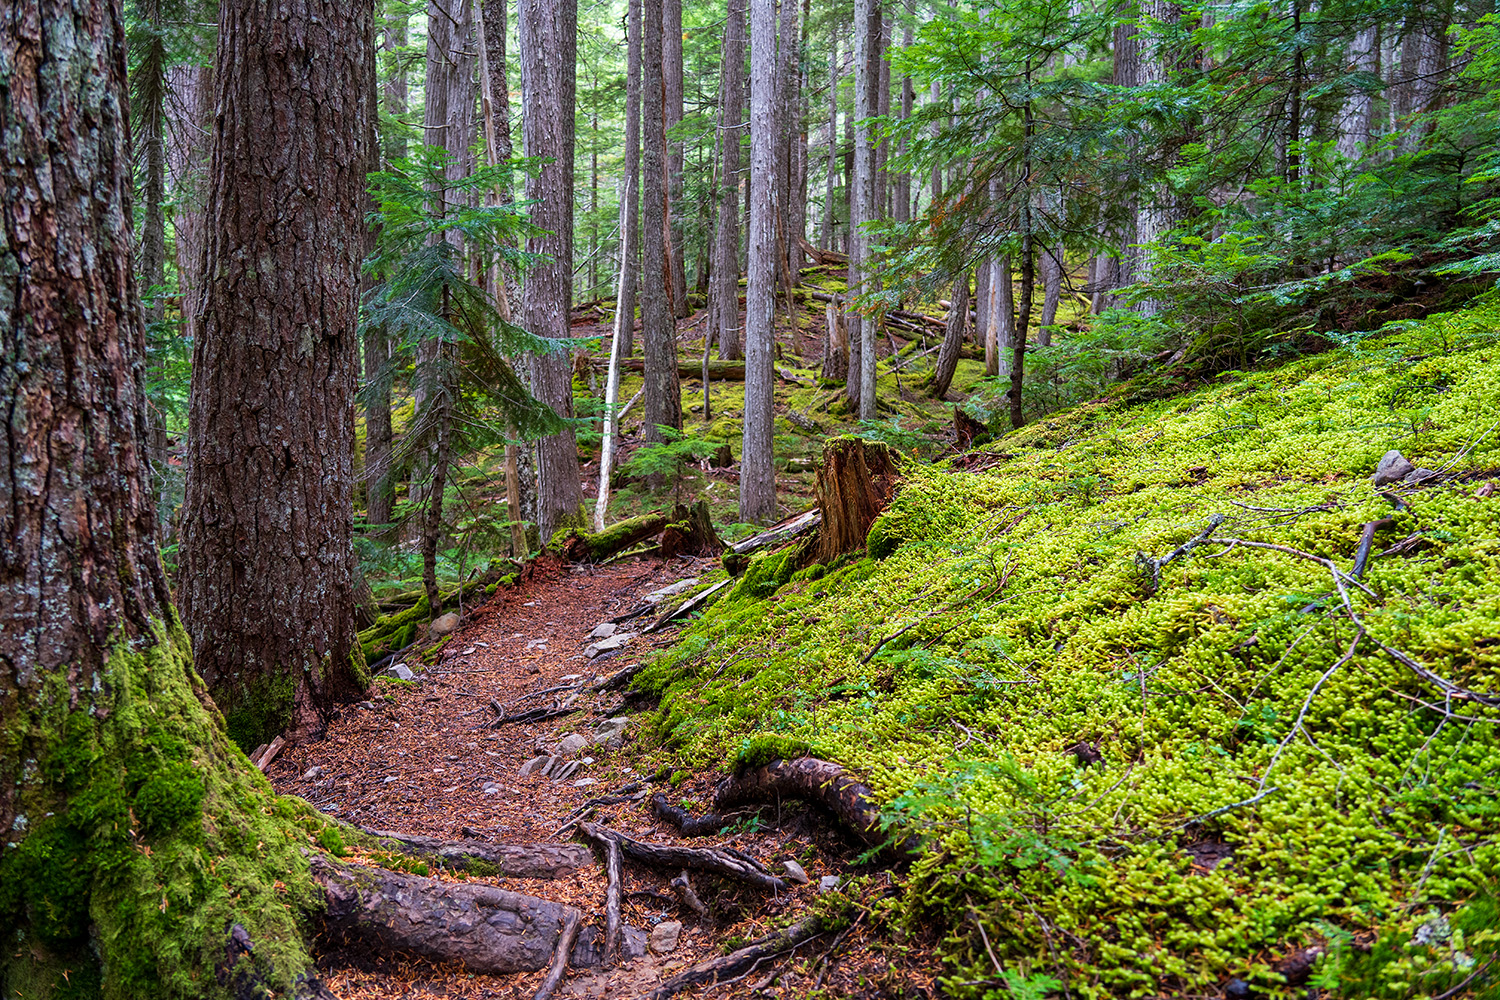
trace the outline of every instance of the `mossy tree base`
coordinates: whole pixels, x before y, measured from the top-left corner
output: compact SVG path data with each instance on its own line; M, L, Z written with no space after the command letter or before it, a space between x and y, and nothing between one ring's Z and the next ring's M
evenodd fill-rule
M814 561L827 563L844 554L864 549L868 535L878 516L890 502L900 481L897 454L884 444L853 437L842 437L827 441L821 466L817 473L816 488L822 521L812 552Z

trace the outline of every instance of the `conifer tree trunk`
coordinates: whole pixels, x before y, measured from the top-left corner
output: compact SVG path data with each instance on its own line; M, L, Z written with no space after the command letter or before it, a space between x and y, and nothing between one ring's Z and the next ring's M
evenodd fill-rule
M777 248L774 217L775 149L777 143L776 98L776 0L750 0L751 90L750 125L751 142L749 259L746 316L746 377L738 518L745 523L767 523L775 518L775 485L773 451L773 305Z
M797 9L796 0L779 0L779 30L776 77L777 81L776 116L777 141L776 148L776 188L773 194L778 248L778 269L787 298L789 322L795 317L790 290L796 284L803 256L793 228L792 205L796 170L795 140L799 91Z
M878 0L856 0L854 19L855 106L854 176L850 215L849 289L853 296L868 291L868 236L860 231L860 227L876 218L876 148L870 125L861 123L877 114L881 73L880 42L883 30L883 20ZM851 386L856 384L859 419L874 419L876 415L876 321L850 313L851 362L850 367Z
M297 722L299 729L318 725L338 702L358 696L368 681L354 627L352 500L359 266L365 243L365 174L371 163L373 25L371 0L306 0L274 13L255 0L223 0L218 47L217 112L208 200L209 230L202 335L195 345L179 600L202 674L236 741L251 748Z
M684 202L684 145L682 141L669 139L666 149L666 167L669 196L668 202L671 236L670 254L672 297L675 317L680 319L689 316L685 265L684 224L686 213ZM665 128L669 135L683 121L684 103L682 0L663 0L663 47L662 51L665 105Z
M203 260L206 230L205 206L214 96L213 71L211 66L183 65L169 69L165 110L169 140L167 160L168 174L176 206L173 219L174 245L183 322L183 336L190 344L198 339Z
M573 182L577 16L576 0L520 0L518 7L518 50L521 56L523 96L523 155L549 161L526 179L525 198L532 203L531 220L546 233L528 238L527 251L552 258L532 267L523 286L521 312L524 325L532 334L565 339L570 331L573 230ZM541 439L537 446L536 520L544 543L560 528L580 526L583 522L581 475L574 432L570 428ZM567 351L536 355L529 364L532 394L566 419L573 416L571 365Z
M912 189L910 172L903 167L896 174L893 185L893 217L896 222L909 222L912 216ZM910 76L904 76L900 82L899 117L903 122L912 116L915 96ZM913 22L909 19L903 24L902 45L903 50L910 48L914 38ZM897 152L904 155L907 151L907 140L902 137ZM910 2L906 6L910 14Z
M132 272L131 189L123 20L116 0L42 0L0 9L0 65L7 67L0 113L0 165L10 205L26 205L28 215L0 211L0 387L10 420L0 451L0 710L7 733L0 764L0 920L11 943L0 954L0 978L10 995L201 996L234 926L254 942L281 941L257 963L280 988L312 970L289 905L303 902L294 884L283 898L270 890L277 877L296 882L291 842L255 844L273 800L250 779L248 762L228 743L192 667L188 640L177 623L157 550L157 524L145 475L145 341L138 288ZM302 996L318 993L316 978L303 980ZM229 846L225 830L235 830L244 847Z
M1374 127L1375 94L1365 90L1352 92L1345 100L1339 124L1338 150L1346 159L1357 160L1362 156L1364 148L1373 137ZM1371 25L1358 29L1349 45L1348 60L1352 70L1379 76L1380 72L1380 25Z
M721 82L721 109L718 133L722 152L722 185L715 240L715 258L711 275L714 316L710 321L716 327L720 359L733 360L742 356L738 295L739 269L739 192L742 136L746 17L746 0L728 0Z
M839 39L838 30L830 28L828 76L828 145L823 223L820 245L823 249L833 250L836 246L835 224L836 220L834 195L836 183L838 151L838 87L840 76L838 67Z
M642 7L642 173L643 179L642 212L642 338L644 354L644 377L645 441L663 441L659 426L681 428L681 401L676 354L675 324L669 301L671 276L668 264L668 245L665 237L666 217L666 157L663 61L663 0L643 0Z
M944 338L934 368L930 389L931 395L940 400L944 398L951 384L961 352L969 310L969 274L963 273L958 276L953 285Z
M382 372L389 358L388 333L379 325L367 324L364 337L365 407L366 431L365 463L366 521L371 526L389 525L393 522L394 502L394 471L391 466L393 437L390 388ZM387 115L398 116L406 113L408 89L405 71L399 69L387 76L383 84L383 98ZM383 46L387 52L394 52L407 45L408 19L405 13L391 15L385 26ZM398 133L392 133L382 152L387 165L406 156L406 142Z
M1162 36L1180 21L1181 9L1171 0L1142 0L1141 12L1153 21L1144 40L1139 43L1138 83L1144 85L1167 80L1173 56ZM1176 202L1170 191L1158 188L1149 188L1141 193L1136 215L1134 241L1142 247L1156 242L1177 223ZM1142 282L1151 280L1151 265L1149 255L1143 250L1136 250L1131 281ZM1144 315L1154 315L1159 309L1159 303L1146 298L1137 302L1136 309Z
M640 120L641 98L641 0L627 0L627 76L622 187L620 195L620 263L616 287L616 309L612 337L622 340L620 357L629 357L633 352L640 249Z

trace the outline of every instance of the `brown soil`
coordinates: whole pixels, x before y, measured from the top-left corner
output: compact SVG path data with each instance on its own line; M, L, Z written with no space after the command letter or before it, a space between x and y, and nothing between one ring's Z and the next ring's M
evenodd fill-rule
M305 797L317 807L359 826L453 839L472 837L498 843L541 843L576 836L555 831L588 799L657 775L664 754L640 728L642 706L617 693L579 695L579 713L543 722L496 727L492 699L511 711L554 704L566 691L521 700L526 694L607 675L672 638L637 636L623 652L589 661L583 656L589 633L598 623L637 607L641 595L702 571L705 561L650 559L594 569L541 560L526 582L465 613L464 622L417 685L378 682L369 701L348 708L319 741L286 750L267 770L278 791ZM645 931L661 920L681 920L685 931L677 950L605 970L571 969L557 996L638 997L687 964L721 954L728 938L754 939L815 901L819 876L853 871L854 850L800 804L745 813L739 833L692 841L694 846L733 845L778 870L782 860L799 859L813 882L776 895L697 874L692 883L712 912L711 926L699 927L666 885L674 874L626 862L624 921ZM808 996L817 982L823 996L929 996L931 978L906 950L882 955L870 939L867 917L847 932L816 937L788 958L767 962L742 981L701 992L716 996ZM402 954L341 954L324 960L329 987L344 1000L383 997L531 997L543 973L483 977ZM621 746L593 745L581 753L594 761L566 781L518 776L521 765L571 732L589 735L598 721L621 713L633 722ZM578 906L602 931L606 879L597 865L559 880L489 879L496 885ZM645 840L677 841L676 832L654 820L644 802L599 807L590 817ZM707 803L716 773L702 773L674 785L664 777L648 787L679 799ZM872 899L888 891L889 875L872 872L855 894ZM620 628L630 632L652 619L645 616Z

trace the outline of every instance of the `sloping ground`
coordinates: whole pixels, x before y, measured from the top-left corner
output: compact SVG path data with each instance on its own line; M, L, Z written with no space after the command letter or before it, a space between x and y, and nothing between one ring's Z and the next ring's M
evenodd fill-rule
M1025 429L941 469L909 466L904 490L870 535L871 557L800 571L785 554L758 558L740 585L642 675L663 696L658 731L686 762L702 765L808 751L860 771L887 802L892 822L925 834L929 850L905 878L904 926L942 926L950 995L1191 996L1308 995L1277 983L1309 972L1283 960L1322 947L1313 982L1333 996L1495 996L1500 932L1500 752L1492 694L1500 691L1500 481L1500 378L1500 301L1265 372L1229 373L1193 394L1137 405L1104 399ZM1369 477L1391 448L1441 475L1379 495ZM1365 525L1377 523L1363 577L1352 574Z

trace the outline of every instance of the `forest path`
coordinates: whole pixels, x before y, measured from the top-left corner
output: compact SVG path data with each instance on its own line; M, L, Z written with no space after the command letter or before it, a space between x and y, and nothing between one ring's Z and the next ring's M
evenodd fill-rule
M593 761L565 780L519 775L522 765L573 732L591 737L597 723L622 713L624 698L618 693L580 693L578 714L494 728L493 699L512 712L550 705L570 692L524 695L588 681L619 669L672 638L636 636L623 651L589 660L583 654L595 625L639 606L641 596L697 574L711 561L639 559L604 567L569 566L547 558L534 562L528 579L465 611L462 625L445 647L439 663L423 670L417 684L377 682L368 701L346 708L319 741L286 749L267 770L278 792L300 795L320 809L358 826L455 840L465 838L512 844L556 843L575 834L557 831L581 804L655 772L659 750L637 737L637 716L619 746L593 744L577 755ZM639 997L675 970L718 953L717 941L742 919L776 915L812 901L823 866L808 865L815 883L772 898L738 886L705 895L716 911L718 935L681 914L666 882L674 873L627 865L624 922L646 932L660 920L682 920L685 929L677 949L661 956L648 954L613 970L572 969L556 996ZM382 997L531 997L544 973L485 976L399 954L338 955L325 969L329 987L343 1000ZM584 912L586 926L601 923L607 882L601 866L591 866L554 880L506 878L481 879L515 891L572 904ZM694 842L736 845L771 864L774 857L807 856L814 837L798 815L782 829L760 829ZM644 840L677 839L638 802L601 807L590 817ZM666 791L707 801L714 774L700 774ZM645 615L620 627L622 633L653 620Z

